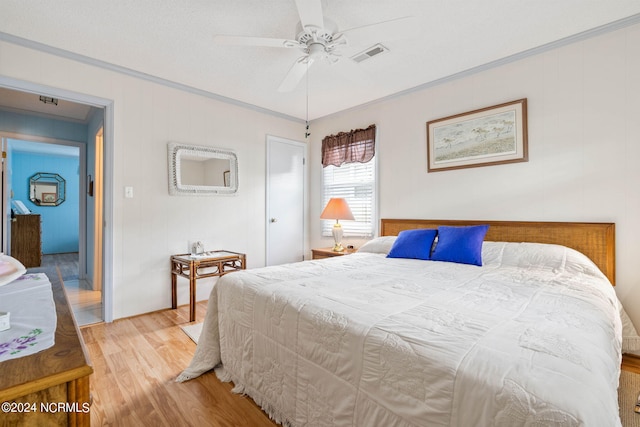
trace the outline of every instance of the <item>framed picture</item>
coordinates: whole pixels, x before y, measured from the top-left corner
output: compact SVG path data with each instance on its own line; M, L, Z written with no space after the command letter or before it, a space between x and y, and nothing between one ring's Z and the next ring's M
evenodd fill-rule
M57 198L57 197L56 193L47 193L43 192L42 195L42 203L55 203Z
M427 122L427 142L428 172L432 172L482 166L528 161L527 130L527 98L518 100Z

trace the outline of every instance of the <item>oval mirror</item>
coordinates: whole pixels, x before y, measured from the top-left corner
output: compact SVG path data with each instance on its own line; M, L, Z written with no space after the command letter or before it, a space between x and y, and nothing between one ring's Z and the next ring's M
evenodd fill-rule
M31 176L29 180L29 199L35 204L39 206L57 206L65 201L66 193L66 180L56 173L39 172Z

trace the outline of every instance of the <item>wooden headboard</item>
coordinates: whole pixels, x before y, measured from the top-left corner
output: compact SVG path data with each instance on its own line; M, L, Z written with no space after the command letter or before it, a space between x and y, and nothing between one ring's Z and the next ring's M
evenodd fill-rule
M590 258L608 278L612 285L615 285L615 223L553 222L491 221L463 220L433 220L411 219L381 219L381 236L391 236L396 235L403 230L421 228L436 228L441 225L455 226L488 224L489 228L485 240L490 241L525 242L546 243L563 245L578 250Z

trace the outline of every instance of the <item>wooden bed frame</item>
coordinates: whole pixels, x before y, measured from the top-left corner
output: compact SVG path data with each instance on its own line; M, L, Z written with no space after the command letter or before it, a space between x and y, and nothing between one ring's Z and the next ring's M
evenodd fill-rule
M615 284L615 223L553 222L492 221L462 220L434 220L412 219L381 219L381 236L393 236L404 230L420 228L436 228L441 225L452 226L477 225L488 224L489 228L485 240L490 241L525 242L556 244L563 245L578 250L590 258L600 269L614 286Z

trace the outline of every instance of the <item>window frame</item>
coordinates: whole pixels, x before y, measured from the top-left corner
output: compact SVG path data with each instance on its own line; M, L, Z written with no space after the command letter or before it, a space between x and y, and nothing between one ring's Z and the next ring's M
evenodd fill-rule
M349 225L355 221L348 221L340 222L343 229L344 237L374 238L378 233L379 223L378 217L379 181L379 168L377 135L376 137L376 153L370 161L364 164L372 163L373 169L373 178L371 184L371 198L370 202L371 210L371 218L369 231L365 232L355 230ZM322 168L321 183L321 204L323 208L331 197L344 197L350 205L356 206L356 203L352 203L349 197L342 194L327 194L327 186L325 180L325 168L337 168L336 166L330 165ZM321 220L320 232L322 237L331 237L333 224L335 224L335 220ZM353 165L363 165L363 163L353 163ZM353 215L356 216L356 211Z

